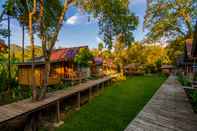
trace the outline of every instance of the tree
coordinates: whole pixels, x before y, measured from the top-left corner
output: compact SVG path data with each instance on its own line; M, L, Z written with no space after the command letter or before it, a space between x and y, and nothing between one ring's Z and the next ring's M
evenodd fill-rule
M89 63L93 56L89 50L90 49L84 48L80 48L79 53L75 56L74 61L79 65L83 67L88 67L89 65Z
M90 0L85 2L84 3L85 10L89 11L95 17L98 19L98 22L100 30L100 35L102 36L107 48L111 49L112 47L112 42L114 38L115 37L120 34L122 34L125 45L128 45L134 40L132 32L136 27L138 23L138 20L136 16L128 9L129 1L127 0Z
M101 53L104 47L103 43L101 41L98 45L98 49Z
M51 0L43 1L45 0L39 0L39 2L36 0L22 1L24 0L9 0L6 7L10 9L14 9L12 11L13 16L16 18L26 26L28 27L30 39L32 47L32 70L34 73L33 69L34 61L34 43L33 34L37 34L41 38L43 54L45 59L45 73L44 84L39 95L40 96L36 95L36 99L40 99L44 98L46 91L48 83L48 80L50 68L50 55L53 48L55 44L63 22L65 13L67 11L69 4L70 4L76 0L65 0L63 4L62 1L58 0L57 1ZM33 78L32 76L32 81L34 81ZM36 94L33 90L34 93Z
M176 39L170 42L170 43L166 48L166 52L169 57L171 62L173 63L171 64L176 64L177 60L177 58L179 58L184 54L185 44L185 38L183 37L177 37Z
M147 0L147 8L144 23L144 28L148 29L150 31L147 35L149 40L160 40L161 38L174 39L178 36L182 37L187 38L192 36L194 30L194 26L197 16L197 1L195 0Z
M119 37L118 35L114 46L114 52L113 52L115 60L114 60L116 64L119 68L121 70L119 70L123 76L123 68L127 61L126 56L127 56L126 52L125 43L124 45L124 40L121 38L123 37L120 33Z

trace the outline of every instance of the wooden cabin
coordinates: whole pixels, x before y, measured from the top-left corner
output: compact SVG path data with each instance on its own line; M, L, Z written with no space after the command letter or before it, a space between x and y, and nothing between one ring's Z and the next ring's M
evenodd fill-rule
M31 85L32 77L32 63L30 62L25 62L27 63L19 64L18 65L18 70L19 68L18 76L18 80L20 85L27 86ZM61 67L57 67L55 66L56 64L59 65L59 63L51 63L51 70L48 81L48 85L51 86L49 85L54 85L60 83L60 78L62 77L58 75L58 73L62 74L64 72L61 69ZM44 69L45 65L44 62L36 62L35 65L35 84L37 87L41 87L44 83Z
M50 58L51 64L50 73L48 81L48 85L56 85L60 83L62 79L63 80L69 80L71 81L84 79L85 76L83 75L84 73L79 71L78 67L79 66L74 63L74 58L81 48L89 48L86 46L81 47L65 48L53 50ZM30 62L26 62L24 63L18 64L19 73L18 74L18 80L20 85L24 85L27 86L31 85L32 73L32 63ZM35 66L36 86L40 87L43 85L44 77L44 72L45 66L43 57L36 59L35 64Z

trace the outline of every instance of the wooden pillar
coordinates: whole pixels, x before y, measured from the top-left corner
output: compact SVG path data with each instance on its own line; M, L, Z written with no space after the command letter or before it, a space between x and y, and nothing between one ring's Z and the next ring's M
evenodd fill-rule
M89 101L91 101L92 97L92 87L90 87L89 90Z
M59 99L56 103L56 122L54 123L54 127L59 127L64 124L64 121L61 121L60 114L60 102Z
M77 106L76 110L80 110L80 107L81 100L80 96L81 98L80 93L79 91L77 94Z
M99 88L99 84L97 84L96 87L96 96L100 95L99 94L99 90L100 92Z
M26 121L24 129L26 131L37 131L37 127L36 114L32 114L30 115L29 115L27 120Z
M60 102L58 100L56 104L57 110L56 108L57 117L56 122L59 123L60 121Z
M105 86L105 82L101 83L101 92L103 92Z

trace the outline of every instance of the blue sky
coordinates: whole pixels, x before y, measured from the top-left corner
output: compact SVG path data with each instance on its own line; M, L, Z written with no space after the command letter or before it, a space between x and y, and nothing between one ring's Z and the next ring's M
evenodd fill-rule
M87 45L91 48L95 48L101 40L98 34L98 26L95 20L88 21L88 17L86 13L81 13L81 11L79 11L74 7L70 7L66 15L66 19L59 35L58 40L56 44L56 47L70 47L83 45ZM143 19L145 14L146 6L146 0L129 0L131 1L129 7L131 11L135 13L135 15L139 17L139 21L140 23L136 30L134 31L134 35L135 39L139 41L143 39L145 34L143 31ZM16 20L11 20L11 30L12 32L11 43L20 44L21 42L22 37L21 36L22 32L21 28L19 24ZM28 35L26 33L25 39L26 37L25 44L29 45L28 39ZM2 6L5 0L0 0L0 6ZM36 38L36 44L39 45L40 43L39 39ZM6 22L5 24L4 22L3 26L7 26ZM0 11L2 11L2 7L0 7Z

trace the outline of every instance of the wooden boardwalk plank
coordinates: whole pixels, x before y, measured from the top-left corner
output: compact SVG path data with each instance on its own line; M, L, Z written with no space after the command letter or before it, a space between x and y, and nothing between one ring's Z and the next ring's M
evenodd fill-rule
M160 88L146 105L143 109L136 117L128 126L125 130L126 131L197 131L197 114L194 113L187 97L181 85L177 82L176 77L172 76L170 76Z
M90 80L85 83L82 83L78 85L76 85L65 90L61 90L51 93L49 93L47 94L45 99L41 101L36 102L32 102L31 99L27 99L12 103L7 105L1 106L0 107L0 124L25 114L28 113L30 113L39 110L52 103L54 103L59 100L80 92L81 92L104 82L112 79L114 77L108 76L97 80Z

